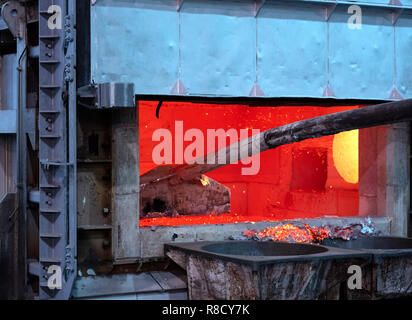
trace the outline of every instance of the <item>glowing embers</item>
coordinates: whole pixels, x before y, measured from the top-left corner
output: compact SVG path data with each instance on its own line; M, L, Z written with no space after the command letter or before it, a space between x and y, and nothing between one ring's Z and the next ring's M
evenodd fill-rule
M350 223L343 225L339 225L323 224L319 227L309 226L308 224L296 223L292 223L282 224L274 227L270 227L261 231L251 230L244 231L244 236L251 240L262 241L268 240L277 241L303 243L320 243L325 239L341 239L347 241L361 237L368 236L376 236L380 235L371 219L369 217L358 223Z
M174 217L170 217L148 218L140 219L140 227L165 226L195 225L218 224L241 223L251 222L270 221L279 221L279 219L267 215L263 216L244 216L228 213L218 215L201 215L197 216L195 215Z
M353 184L358 183L359 179L359 130L355 130L351 131L343 132L342 133L335 135L333 143L333 158L335 166L337 170L340 175L345 181Z
M204 175L203 175L200 177L200 181L203 186L206 187L210 185L210 181L208 177Z
M311 227L306 224L301 225L303 226L298 226L291 224L278 225L280 226L271 227L259 232L255 231L249 230L245 232L245 236L257 240L268 240L289 242L304 243L317 243L328 237L329 237L329 231L325 228Z

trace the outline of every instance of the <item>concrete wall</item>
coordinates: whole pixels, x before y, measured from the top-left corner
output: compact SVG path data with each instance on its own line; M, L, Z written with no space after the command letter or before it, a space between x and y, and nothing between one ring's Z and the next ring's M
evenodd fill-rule
M139 210L140 194L138 138L136 111L132 109L127 111L120 110L114 114L113 126L112 149L113 154L112 173L113 218L112 239L113 256L116 261L123 261L129 262L137 257L140 257L139 234Z
M376 215L380 217L388 217L390 220L390 234L398 236L408 236L408 225L410 206L410 123L402 123L398 124L378 127L360 131L360 174L359 195L360 199L359 216L367 216Z
M410 205L410 123L401 123L390 126L387 132L387 145L386 152L387 160L386 167L387 171L386 203L386 214L391 220L391 234L399 236L408 236L408 225Z

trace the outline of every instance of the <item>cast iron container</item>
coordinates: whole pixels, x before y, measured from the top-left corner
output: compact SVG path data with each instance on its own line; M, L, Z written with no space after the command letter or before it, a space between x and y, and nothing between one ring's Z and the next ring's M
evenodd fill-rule
M321 244L326 246L354 250L372 255L371 263L362 270L362 290L345 290L347 299L376 299L387 298L408 297L412 297L412 239L408 238L392 237L384 236L382 237L363 237L348 241L337 239L325 239Z
M200 242L165 244L165 254L187 271L189 292L189 297L194 300L207 299L267 299L271 300L284 299L340 299L342 287L349 277L348 270L351 265L367 266L371 263L372 255L366 252L315 245L278 242L234 241L225 241L221 242Z
M187 271L189 286L189 295L191 299L372 299L406 297L412 296L412 239L393 237L365 237L349 241L334 239L326 239L319 245L314 245L278 242L234 241L178 243L164 245L166 254ZM349 289L346 282L351 275L347 272L352 265L360 266L362 273L362 289Z

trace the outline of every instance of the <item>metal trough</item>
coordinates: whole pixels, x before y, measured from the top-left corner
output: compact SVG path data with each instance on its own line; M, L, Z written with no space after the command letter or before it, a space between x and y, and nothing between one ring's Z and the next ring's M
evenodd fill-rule
M223 242L202 246L201 250L212 253L226 255L243 256L248 257L252 256L259 257L292 256L308 255L321 253L329 251L324 247L304 244L264 242L253 242L247 241L245 242Z
M400 250L399 253L404 253L409 250L412 254L412 238L390 237L364 237L347 241L340 239L325 239L322 244L326 246L342 248L350 249L365 250L369 251L373 250L375 253L375 250Z
M362 290L346 290L347 299L380 299L385 298L408 297L412 296L412 238L388 237L384 237L370 237L360 238L348 241L333 239L326 239L322 244L327 246L346 249L356 250L372 255L372 260L370 264L362 269Z
M170 244L165 244L165 254L187 271L189 291L189 297L194 300L207 299L262 299L266 300L285 299L339 299L342 286L346 282L349 275L348 268L352 265L366 266L370 265L371 257L369 253L337 248L328 248L323 246L315 245L273 242L235 241L224 241L220 242L201 242Z

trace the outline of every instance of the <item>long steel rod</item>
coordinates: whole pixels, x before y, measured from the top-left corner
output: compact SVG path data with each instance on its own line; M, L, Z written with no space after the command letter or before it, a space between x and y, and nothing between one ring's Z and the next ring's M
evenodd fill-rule
M158 172L163 174L163 176L156 176L157 174L146 173L147 178L142 179L143 184L154 183L168 179L177 179L188 180L194 177L242 160L245 154L249 156L284 145L309 139L336 134L340 132L408 121L412 121L412 99L385 103L331 114L296 122L268 130L208 155L203 157L203 164L185 164L171 167L170 171L166 176L164 170ZM226 161L218 163L219 155L225 153ZM252 149L252 145L259 146L259 148ZM233 154L238 154L234 159ZM214 158L214 162L209 160Z

